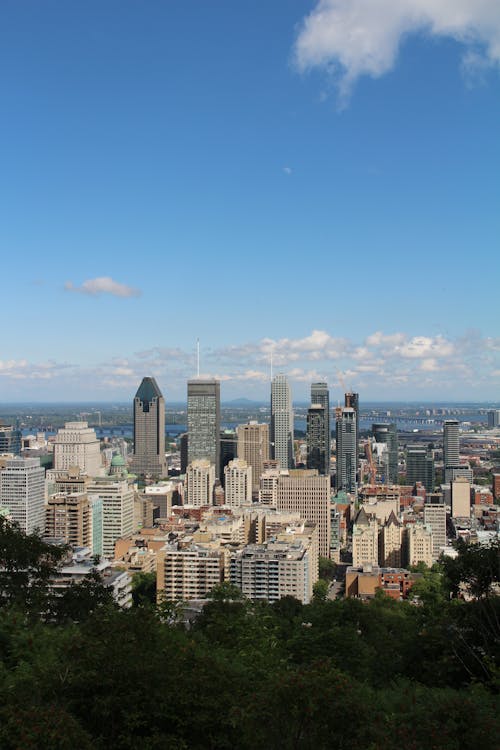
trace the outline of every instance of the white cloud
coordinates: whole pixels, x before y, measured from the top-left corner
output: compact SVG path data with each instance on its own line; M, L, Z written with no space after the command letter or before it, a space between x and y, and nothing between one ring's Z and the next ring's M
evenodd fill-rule
M335 77L342 100L348 97L355 81L362 76L380 77L394 67L400 46L406 35L414 33L425 33L432 36L453 38L464 45L463 68L469 80L474 71L483 71L486 65L500 65L500 2L496 0L319 0L316 6L303 22L295 45L294 54L296 65L302 71L320 67Z
M288 166L284 166L283 168L283 172L287 175L291 175L293 171L292 168Z
M124 298L141 296L140 290L118 282L109 277L97 277L97 278L86 280L79 286L75 286L72 281L67 281L64 286L67 291L76 292L92 296L97 296L103 294L109 294L115 296Z

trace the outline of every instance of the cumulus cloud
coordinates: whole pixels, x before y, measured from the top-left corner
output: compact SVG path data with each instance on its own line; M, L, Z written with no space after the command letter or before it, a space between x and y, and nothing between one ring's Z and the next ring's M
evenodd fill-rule
M98 296L102 294L109 294L113 296L124 298L140 296L141 292L137 289L132 287L118 282L109 277L98 277L84 281L80 286L74 285L72 281L67 281L64 286L66 291L75 292L91 296Z
M365 74L376 79L394 68L400 46L405 37L413 33L423 33L436 37L449 37L465 45L462 67L470 81L475 71L483 71L485 66L500 65L500 3L496 0L319 0L313 10L303 21L294 47L294 59L301 72L320 67L335 77L341 97L345 101L357 79Z

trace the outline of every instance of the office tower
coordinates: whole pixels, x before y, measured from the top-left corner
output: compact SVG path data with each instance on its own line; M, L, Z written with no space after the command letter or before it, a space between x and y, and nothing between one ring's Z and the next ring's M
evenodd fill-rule
M422 523L418 522L416 523L407 525L404 530L403 537L403 556L405 565L415 566L423 562L427 567L431 567L433 563L433 543L432 528Z
M322 405L313 403L308 410L307 417L307 428L306 432L307 452L307 468L317 470L320 475L329 475L329 468L327 471L327 463L329 467L329 457L327 453L325 425L326 418L325 409Z
M228 463L237 457L237 434L234 430L228 429L220 431L220 463L219 472L218 476L224 484L224 470Z
M66 422L64 428L60 428L56 435L54 445L54 471L61 472L66 472L72 467L78 467L82 473L92 477L100 474L102 470L102 465L100 449L100 443L93 428L89 428L86 421Z
M267 424L260 424L255 421L251 421L246 424L237 426L237 453L238 457L246 461L248 465L252 467L252 493L257 496L260 486L260 478L264 470L264 461L269 460L269 428Z
M9 453L19 457L21 450L21 432L18 428L11 425L4 425L0 420L0 454L5 454Z
M424 524L432 529L433 545L432 555L435 562L438 559L442 549L446 547L446 507L442 495L438 496L432 496L426 499L423 511L423 516Z
M39 458L24 458L17 457L5 459L4 466L0 471L0 506L7 508L13 521L17 523L24 533L30 534L37 530L43 533L45 522L44 514L45 470L41 467Z
M252 503L252 467L248 465L246 461L242 459L234 459L224 468L225 480L225 505L235 506L246 505Z
M355 453L356 465L356 480L359 481L359 452L358 448L359 438L359 393L349 392L345 393L345 407L354 409L355 413L356 431L356 449Z
M317 382L311 384L311 405L319 404L324 408L325 414L325 423L324 427L325 437L324 441L325 449L325 460L324 469L320 471L321 474L330 475L331 437L330 414L329 392L327 382Z
M49 496L45 510L45 534L50 537L63 539L66 543L75 547L92 547L92 524L91 511L87 494L84 492L71 494L59 493Z
M347 407L336 409L336 484L337 490L343 490L347 492L355 493L357 488L356 483L356 472L357 448L358 443L356 427L356 413L353 407Z
M487 412L487 425L491 428L495 428L500 426L500 409L494 409L496 410L491 410Z
M134 432L134 451L131 466L134 473L140 476L149 475L155 477L163 477L167 475L167 468L165 456L165 401L155 379L151 377L144 377L136 393L133 404Z
M394 512L391 512L388 519L382 527L379 534L379 562L381 566L386 567L397 568L401 567L402 549L402 525L399 521Z
M278 374L272 379L271 392L271 428L270 432L271 450L271 457L279 461L281 468L285 470L294 467L293 446L294 432L293 412L291 390L286 375Z
M214 379L194 379L188 381L187 388L188 445L188 463L199 460L206 460L215 467L215 471L219 474L220 470L220 382Z
M376 519L372 516L368 516L364 508L361 508L356 515L353 526L352 539L352 545L353 567L360 567L366 565L378 565L378 524Z
M126 480L108 476L94 478L89 484L87 489L88 497L92 502L96 498L102 501L102 554L110 558L114 558L114 548L116 540L134 532L134 492ZM96 504L96 514L100 505Z
M181 474L185 474L187 469L188 461L188 432L182 433L179 437L180 459L180 464Z
M443 435L443 462L445 474L445 482L450 481L449 470L460 466L459 445L459 424L458 420L447 420L444 422Z
M312 470L290 470L279 475L276 488L276 505L278 509L300 513L301 517L318 526L319 540L319 554L324 557L329 557L330 551L330 484L329 477L319 476L317 472Z
M398 484L398 440L396 423L387 424L376 423L372 425L372 435L377 443L387 444L387 465L384 478L386 483Z
M424 485L427 492L431 492L434 488L434 461L432 451L427 446L415 445L409 445L406 450L406 481L408 485L414 485L419 482Z
M186 475L186 504L196 506L212 505L215 480L215 466L207 460L203 459L199 459L192 462L188 465Z
M471 508L471 487L469 481L464 477L460 477L451 482L451 516L454 518L470 518Z

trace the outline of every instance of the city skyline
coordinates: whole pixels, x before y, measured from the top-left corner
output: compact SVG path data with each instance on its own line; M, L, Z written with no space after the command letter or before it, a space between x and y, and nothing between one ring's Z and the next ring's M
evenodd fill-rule
M121 2L70 4L57 0L44 5L29 0L0 7L3 144L0 192L4 213L0 235L5 274L4 305L16 314L3 332L0 378L1 401L128 400L143 375L155 377L173 401L182 401L186 382L196 374L196 339L201 338L201 375L220 379L226 400L243 396L262 401L268 397L270 361L289 378L296 400L307 401L310 383L327 379L334 398L350 387L366 400L497 400L500 389L500 340L495 295L487 283L499 276L498 149L500 9L497 2L450 2L330 0L265 3L179 4ZM238 302L258 295L265 304L241 307ZM308 291L318 289L311 305Z

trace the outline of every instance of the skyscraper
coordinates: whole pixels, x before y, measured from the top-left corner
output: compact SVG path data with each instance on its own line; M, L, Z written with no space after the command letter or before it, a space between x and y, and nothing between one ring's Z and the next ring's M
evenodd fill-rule
M419 481L423 484L428 493L434 489L434 461L432 451L425 446L419 445L408 445L406 452L406 481L408 485L413 485Z
M325 409L320 403L313 403L308 410L307 417L307 430L306 434L307 446L307 469L317 469L319 474L324 475L329 475L329 471L327 471L327 459L325 423L326 418ZM329 455L328 457L328 466L329 464Z
M458 420L445 420L443 430L443 454L444 476L445 482L451 481L452 477L452 469L456 469L460 466L459 445L459 424Z
M199 460L206 460L215 466L215 471L220 474L220 382L214 379L193 379L188 381L187 388L188 447L188 463Z
M294 463L293 450L294 431L292 399L290 386L285 374L278 374L272 379L271 390L271 426L270 437L272 458L278 460L282 469L293 468Z
M28 535L38 530L43 533L45 524L44 505L44 491L45 469L41 467L39 458L17 458L6 459L4 468L0 472L0 505L8 509L13 521L18 523L21 530Z
M151 377L144 377L135 396L133 404L134 428L134 452L132 460L132 470L139 475L144 475L148 474L157 477L167 476L167 469L165 455L165 401L155 379Z
M358 453L359 429L359 394L351 391L345 393L345 407L354 409L355 413L356 433L356 448L355 463L356 479L359 480L359 457Z
M244 459L248 465L252 467L252 492L257 497L260 487L260 478L263 472L263 462L269 460L269 428L267 424L260 424L255 421L251 421L246 424L237 426L237 452L238 458Z
M343 490L347 492L355 493L357 488L356 483L356 464L358 449L357 429L356 418L356 411L351 407L345 407L336 409L336 482L337 490Z
M100 442L97 437L94 429L89 427L87 422L66 422L64 428L59 429L56 435L54 445L54 471L66 472L72 467L78 467L82 474L86 474L91 477L98 476L102 471L102 463L100 451Z
M387 469L385 479L387 483L397 484L398 480L398 440L396 424L374 423L372 426L372 435L377 443L383 443L387 445Z
M317 382L311 384L311 405L319 404L324 408L325 414L325 421L324 428L325 436L324 440L325 452L325 459L324 468L320 472L321 474L330 475L330 469L331 437L330 414L329 394L328 385L326 382Z
M0 453L11 453L17 456L20 455L21 449L21 431L12 425L4 425L0 420Z

